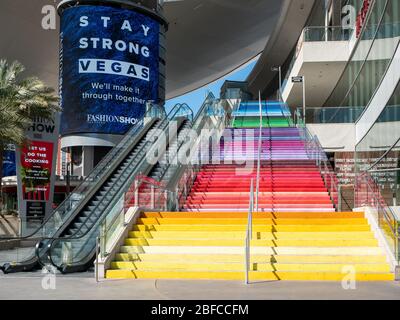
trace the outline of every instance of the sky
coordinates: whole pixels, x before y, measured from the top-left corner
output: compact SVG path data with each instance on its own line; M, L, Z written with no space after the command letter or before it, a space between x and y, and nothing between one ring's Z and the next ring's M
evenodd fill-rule
M240 81L244 81L255 65L259 57L256 58L247 63L226 76L217 80L216 81L198 89L187 94L178 97L173 99L167 100L165 106L167 113L172 109L175 104L180 103L187 103L191 107L195 114L196 114L204 101L208 91L212 91L217 99L220 95L220 89L223 84L225 80Z

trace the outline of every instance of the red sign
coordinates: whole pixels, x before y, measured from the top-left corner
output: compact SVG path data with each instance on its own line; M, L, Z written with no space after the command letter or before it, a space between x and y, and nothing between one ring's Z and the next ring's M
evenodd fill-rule
M371 0L364 0L362 7L357 17L356 22L356 37L359 38L362 28L363 27L367 17L368 12L370 8L371 2Z
M50 196L50 184L52 171L53 149L53 143L38 141L29 141L21 150L21 176L23 196L23 200L29 200L48 201Z

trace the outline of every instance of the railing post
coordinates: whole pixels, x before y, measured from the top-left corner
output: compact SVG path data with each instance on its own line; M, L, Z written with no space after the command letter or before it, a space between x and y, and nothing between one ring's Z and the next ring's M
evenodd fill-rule
M185 172L184 179L183 194L186 196L188 194L187 185L187 177Z
M139 197L138 182L139 181L135 180L134 185L134 196L135 206L138 207L139 207Z
M99 264L100 252L99 247L100 249L100 238L98 237L96 237L96 266L95 270L96 280L97 284L99 281Z
M249 283L249 254L248 250L249 246L248 232L247 232L245 240L245 284L248 285Z
M341 212L342 212L342 186L340 183L338 186L338 211Z
M249 198L249 203L248 220L245 239L245 284L247 285L249 284L249 280L250 258L250 248L252 237L252 215L254 208L254 179L251 179L250 193Z
M151 185L151 190L150 199L151 197L150 202L151 200L150 205L153 210L154 208L155 210L155 196L154 187L155 186Z
M179 188L177 185L175 193L176 209L178 211L180 210L179 195ZM183 195L184 199L186 199L186 194Z
M257 171L256 190L256 210L258 213L259 209L259 194L260 174L261 159L262 141L262 136L263 120L262 109L261 94L259 91L259 106L260 118L259 135L258 148L257 167Z
M252 178L251 183L251 196L250 213L250 224L249 228L250 236L250 240L252 240L252 234L253 236L252 227L252 217L254 209L254 182Z
M126 225L125 220L125 210L124 208L120 216L120 220L121 226L125 226Z
M104 248L103 249L102 252L104 252L104 256L105 256L106 250L107 238L107 234L106 219L105 219L101 226L100 235L100 247Z

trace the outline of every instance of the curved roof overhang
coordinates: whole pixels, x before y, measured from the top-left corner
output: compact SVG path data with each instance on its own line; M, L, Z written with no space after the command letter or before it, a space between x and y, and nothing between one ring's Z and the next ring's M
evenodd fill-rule
M167 36L167 98L175 97L198 88L223 76L257 55L262 51L273 33L279 20L286 0L184 0L180 1L166 2L164 10L164 15L169 22L169 30ZM18 60L26 66L28 74L36 75L55 88L58 88L58 20L56 29L44 30L41 23L43 17L42 8L46 5L55 6L56 2L52 0L1 0L0 7L0 58L5 58L9 60Z
M277 89L279 86L277 73L271 71L271 67L283 66L297 43L301 33L311 13L316 0L282 0L282 13L280 16L275 29L265 47L262 54L253 70L249 75L247 79L249 86L249 91L258 97L259 90L266 98L272 93L270 88Z

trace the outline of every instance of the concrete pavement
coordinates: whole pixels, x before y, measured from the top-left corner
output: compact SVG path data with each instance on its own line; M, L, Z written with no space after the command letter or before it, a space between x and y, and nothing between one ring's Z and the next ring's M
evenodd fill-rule
M93 273L89 272L76 275L58 275L54 278L44 278L41 272L33 273L4 275L0 273L0 300L12 299L67 300L101 300L105 299L120 300L142 299L147 300L266 300L282 299L287 300L297 299L306 300L320 299L324 300L339 299L349 300L380 299L400 300L400 282L357 282L355 290L344 290L340 282L270 282L256 283L246 286L242 282L230 281L192 281L158 280L102 280L96 284Z

